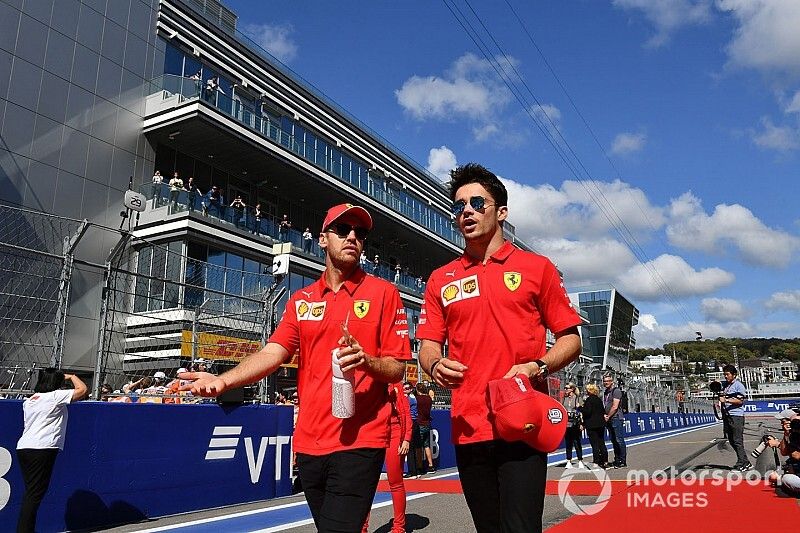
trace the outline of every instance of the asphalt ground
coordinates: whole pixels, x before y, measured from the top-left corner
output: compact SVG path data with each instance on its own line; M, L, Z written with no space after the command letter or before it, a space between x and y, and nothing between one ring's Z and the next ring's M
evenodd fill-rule
M737 457L729 445L722 437L722 423L693 429L674 431L659 435L628 439L628 468L605 471L613 486L623 488L631 468L651 474L655 472L717 471L726 476ZM169 531L178 532L242 531L310 533L316 531L301 494L277 499L156 519L143 523L104 530L121 533ZM448 469L408 482L407 531L442 532L462 532L475 531L462 493L433 492L457 487L457 483L446 481L458 479L455 469ZM569 520L573 515L565 507L554 488L563 473L563 452L550 455L551 465L548 469L549 490L545 498L544 529L561 523L559 531L570 530ZM760 441L764 433L780 434L780 427L776 418L747 418L744 439L748 454ZM392 513L391 500L387 492L378 492L371 514L369 532L390 532ZM775 468L774 456L769 449L757 459L751 459L759 472L763 473ZM571 497L579 505L589 505L599 500L589 489L588 495ZM589 472L574 477L570 489L584 477L588 487L592 484L599 486L595 477ZM602 515L598 515L597 531L615 530L612 525L600 522ZM659 524L659 533L668 533L668 524ZM591 452L587 445L583 458L591 460ZM619 497L616 488L610 498ZM800 506L795 521L800 517Z

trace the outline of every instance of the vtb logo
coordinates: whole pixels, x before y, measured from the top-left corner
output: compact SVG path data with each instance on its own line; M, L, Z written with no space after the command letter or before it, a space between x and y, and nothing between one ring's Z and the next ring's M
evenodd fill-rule
M291 444L291 437L279 435L271 437L261 437L257 451L253 446L253 437L245 437L240 439L244 441L245 451L252 485L259 482L266 452L269 446L275 446L275 481L282 480L282 459L284 451L284 447ZM209 444L205 457L206 461L234 459L236 454L243 426L215 426ZM291 451L287 457L291 457Z

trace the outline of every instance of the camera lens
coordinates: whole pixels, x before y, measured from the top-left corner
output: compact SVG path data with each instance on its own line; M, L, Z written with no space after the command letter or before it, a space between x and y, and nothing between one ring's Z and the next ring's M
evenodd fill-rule
M757 458L763 453L767 446L766 442L762 441L751 453L752 457Z

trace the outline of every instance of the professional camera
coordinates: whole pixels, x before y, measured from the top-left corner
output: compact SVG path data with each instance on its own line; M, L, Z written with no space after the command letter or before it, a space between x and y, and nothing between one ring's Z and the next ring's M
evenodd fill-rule
M757 458L764 452L768 445L768 440L775 438L771 435L767 434L762 436L762 440L759 444L751 453L752 457Z

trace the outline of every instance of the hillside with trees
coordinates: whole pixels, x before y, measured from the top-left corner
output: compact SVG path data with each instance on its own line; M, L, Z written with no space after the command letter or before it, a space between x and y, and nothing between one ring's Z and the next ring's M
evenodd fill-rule
M698 341L687 341L665 344L662 349L654 348L635 349L630 356L630 360L643 360L645 356L658 354L677 355L679 359L689 364L689 371L696 371L696 363L704 364L716 360L718 365L734 363L733 346L737 347L739 361L757 358L761 359L768 358L776 360L789 360L800 364L800 338L790 339L766 338L718 338Z

